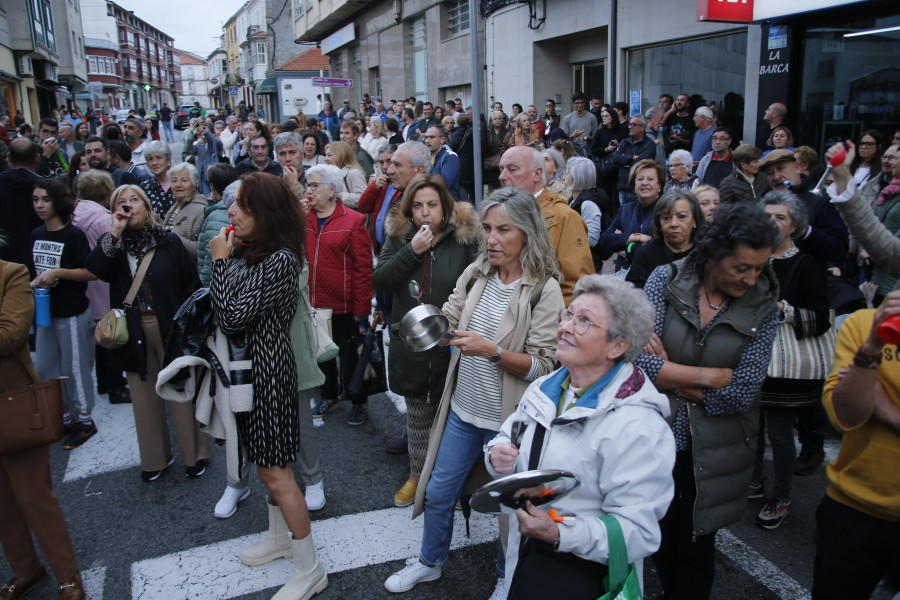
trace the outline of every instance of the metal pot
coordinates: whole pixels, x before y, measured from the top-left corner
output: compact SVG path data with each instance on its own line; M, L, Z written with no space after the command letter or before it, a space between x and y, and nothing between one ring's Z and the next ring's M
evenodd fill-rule
M450 339L455 336L449 330L449 321L438 308L432 305L423 304L413 308L404 316L399 325L399 334L410 350L417 352L429 350L438 344L444 338Z

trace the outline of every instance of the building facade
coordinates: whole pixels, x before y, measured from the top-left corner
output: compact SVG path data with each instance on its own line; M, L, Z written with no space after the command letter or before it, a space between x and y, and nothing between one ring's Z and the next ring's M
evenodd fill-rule
M182 88L182 93L179 104L191 104L198 102L205 107L209 106L209 91L210 83L207 71L207 61L200 57L182 50L176 50L179 56Z
M68 32L65 12L54 11L51 0L31 0L24 2L13 0L4 0L2 4L6 19L7 48L12 52L14 69L10 71L18 80L18 97L7 88L7 103L11 98L23 112L27 122L37 123L41 117L51 116L53 109L63 104L70 92L60 87L59 76L60 57L56 31ZM10 83L12 78L7 77L6 81Z
M90 101L94 106L109 108L124 106L126 101L122 75L121 58L119 51L119 45L102 39L85 38L85 51L87 62L88 82L86 91Z
M173 38L144 21L131 12L109 0L82 0L82 21L85 36L117 45L120 57L119 72L122 78L122 101L125 106L150 109L153 105L161 106L164 102L174 107L179 103L181 94L181 75L178 55L173 46Z
M478 62L482 67L482 107L500 100L509 112L512 103L543 105L546 99L555 99L561 113L571 112L571 95L578 90L610 102L634 100L635 109L644 110L657 103L661 93L697 95L721 108L729 100L744 126L737 137L752 143L764 109L774 100L788 104L790 122L819 147L841 135L856 135L874 122L888 128L898 120L896 55L900 38L896 25L900 8L897 2L840 0L750 0L730 3L708 0L708 4L751 7L752 17L742 20L709 18L694 0L612 2L608 0L481 0L478 4ZM405 1L296 0L293 7L295 41L319 44L330 61L331 77L353 79L353 88L328 90L336 105L348 98L354 107L364 92L383 99L413 97L439 102L458 97L467 105L471 103L469 0L409 0ZM882 29L889 30L850 38L843 36Z
M223 107L231 102L228 99L228 84L229 74L227 54L224 48L224 34L220 38L222 41L222 45L209 54L206 59L207 69L207 73L209 80L208 100L205 105L211 107Z
M282 0L247 0L236 13L229 18L224 25L225 48L230 76L228 89L229 103L234 107L241 101L257 110L262 109L264 115L268 115L277 110L275 80L270 76L273 68L286 62L296 54L296 47L293 43L293 31L288 4Z

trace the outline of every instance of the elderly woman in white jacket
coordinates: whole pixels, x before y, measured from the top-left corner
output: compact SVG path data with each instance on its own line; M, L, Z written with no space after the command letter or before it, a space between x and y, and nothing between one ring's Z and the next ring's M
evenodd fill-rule
M598 517L611 514L619 521L626 543L629 562L636 562L640 574L641 560L657 550L661 537L658 521L664 516L675 491L672 476L675 454L674 438L664 418L670 414L668 400L632 361L651 337L654 310L639 289L610 276L584 276L575 287L573 303L560 311L557 358L564 367L531 383L514 413L506 420L496 438L487 444L486 465L494 477L528 470L534 434L543 429L544 444L536 469L568 469L582 482L573 492L549 506L565 517L561 522L553 520L544 509L528 503L516 512L517 527L511 526L507 547L506 568L509 599L559 597L576 598L580 597L559 587L565 583L551 573L528 572L535 563L519 556L521 536L530 538L523 547L530 553L544 548L560 558L596 568L602 576L610 557L605 526ZM519 448L511 444L511 425L518 420L528 425Z

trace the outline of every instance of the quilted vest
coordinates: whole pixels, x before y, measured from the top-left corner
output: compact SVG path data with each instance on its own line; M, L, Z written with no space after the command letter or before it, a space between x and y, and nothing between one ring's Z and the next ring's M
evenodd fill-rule
M719 318L706 334L702 335L696 299L701 281L697 253L693 253L669 266L669 282L666 287L667 311L661 338L671 361L679 364L719 368L734 368L748 343L755 337L760 326L775 308L778 295L778 283L774 273L767 264L754 286L741 297L732 300L727 312ZM752 476L759 423L759 397L746 414L707 416L703 405L686 402L692 439L692 459L698 495L693 512L694 535L707 535L740 519L746 504L746 490ZM672 392L668 392L673 419L680 400ZM673 279L673 267L677 270Z

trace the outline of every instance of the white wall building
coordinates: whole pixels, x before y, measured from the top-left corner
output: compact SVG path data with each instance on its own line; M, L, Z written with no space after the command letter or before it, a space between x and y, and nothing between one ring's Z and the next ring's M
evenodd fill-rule
M182 86L182 92L180 104L192 104L199 101L201 106L208 107L209 99L209 89L210 85L206 60L196 55L179 49L177 53L180 59L180 67Z

